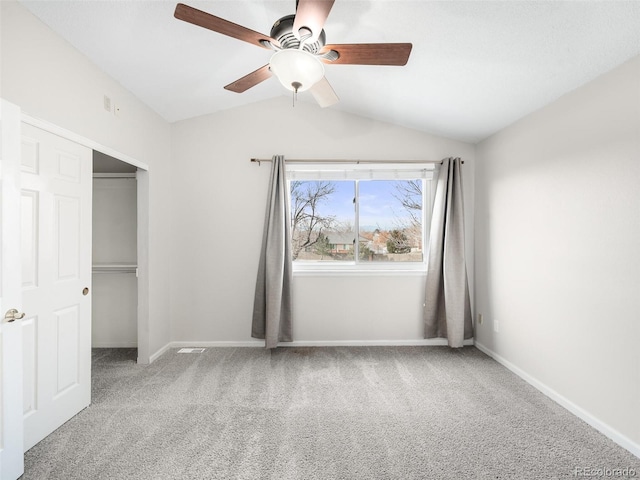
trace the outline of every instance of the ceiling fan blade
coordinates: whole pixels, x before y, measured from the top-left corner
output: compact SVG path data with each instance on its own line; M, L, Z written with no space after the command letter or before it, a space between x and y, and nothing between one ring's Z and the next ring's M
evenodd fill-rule
M241 93L271 77L272 75L268 64L225 86L224 89L238 93Z
M270 37L242 26L181 3L177 3L174 15L177 19L199 26L203 27L230 37L234 38L265 48L270 48L261 42L261 40L273 43L279 46L278 42Z
M339 57L335 60L322 59L323 63L332 64L382 65L401 66L407 63L412 47L412 43L370 43L366 44L333 44L325 45L318 54L323 54L332 50L338 53Z
M300 38L299 33L299 29L304 27L311 31L311 36L307 41L311 43L316 41L322 30L326 20L334 3L334 0L299 0L297 6L293 27L293 32L296 37Z
M327 77L323 77L322 79L312 86L309 90L316 100L320 107L324 108L335 104L339 101L338 97L326 78Z

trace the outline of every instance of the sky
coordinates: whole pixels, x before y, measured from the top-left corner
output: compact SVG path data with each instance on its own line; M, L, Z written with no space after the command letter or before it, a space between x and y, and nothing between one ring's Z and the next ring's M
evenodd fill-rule
M377 228L385 230L397 228L404 218L407 224L410 218L403 206L393 195L396 194L395 181L368 180L364 181L360 180L359 186L360 231L371 231ZM338 221L354 225L355 212L354 201L355 180L347 181L332 181L335 187L334 193L324 201L319 210L320 215L336 215Z

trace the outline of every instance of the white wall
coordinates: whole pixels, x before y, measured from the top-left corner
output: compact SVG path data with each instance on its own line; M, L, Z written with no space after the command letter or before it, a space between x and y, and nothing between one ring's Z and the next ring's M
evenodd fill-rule
M335 109L321 109L312 103L298 102L294 108L288 95L267 101L173 124L173 189L180 194L173 197L172 218L175 233L172 256L172 340L186 342L249 341L255 282L262 232L270 164L251 164L250 157L269 158L275 153L290 158L386 159L391 160L416 159L439 160L448 156L459 156L464 159L470 265L472 265L474 146L343 113ZM322 277L296 276L294 280L294 340L303 342L370 341L420 341L422 337L421 307L423 302L424 276L349 277Z
M137 348L137 281L135 273L110 272L94 273L92 275L92 348Z
M269 167L250 164L249 157L270 157L275 153L304 158L440 159L447 156L461 156L465 159L469 256L472 253L473 146L390 125L382 124L302 102L292 109L289 96L177 124L173 130L173 147L170 126L15 1L2 3L2 49L1 96L22 107L25 113L66 129L149 165L150 213L150 316L148 353L159 351L172 340L241 341L249 339L251 310ZM296 294L300 299L320 282L328 295L344 280L347 288L355 284L354 304L363 306L360 317L338 331L324 320L325 328L319 329L319 311L306 309L301 301L296 304L296 337L302 340L408 340L421 338L420 299L424 277L381 277L364 281L305 277L296 279ZM393 302L368 303L370 292L389 289L398 293ZM119 118L102 109L105 94L122 108ZM392 312L399 311L396 323L383 320L380 312ZM335 320L343 316L335 304L325 312ZM173 159L178 167L169 169Z
M93 211L92 262L93 266L92 281L92 346L102 348L124 348L137 346L138 317L138 293L136 273L137 261L137 183L135 177L127 178L99 177L93 179Z
M151 241L149 247L149 344L143 347L152 354L169 342L169 274L168 261L170 223L164 214L171 204L169 168L170 158L170 125L162 119L19 4L12 1L1 1L1 61L0 96L21 107L24 113L64 128L109 148L149 165L150 212L149 227ZM103 109L103 97L105 93L121 106L122 113L118 118Z
M477 342L577 412L640 456L640 347L640 156L640 58L634 59L487 139L478 146L476 168L476 249L476 312L484 314L486 320L476 333ZM493 320L499 320L499 333L493 333Z
M555 394L640 452L640 417L636 411L640 390L640 281L640 233L639 61L638 57L479 144L476 165L473 146L299 102L293 109L289 96L169 125L16 2L1 1L0 96L20 106L25 113L52 123L150 165L150 297L149 352L157 351L171 341L248 341L256 271L269 167L250 164L249 157L267 158L278 152L292 158L393 159L436 159L460 155L465 161L465 187L469 260L475 243L475 273L469 264L477 311L487 319L475 334L481 346ZM297 277L294 282L295 338L301 341L420 340L423 277ZM105 93L122 108L120 118L102 110ZM494 319L500 320L500 333L493 333ZM352 297L330 300L346 290Z

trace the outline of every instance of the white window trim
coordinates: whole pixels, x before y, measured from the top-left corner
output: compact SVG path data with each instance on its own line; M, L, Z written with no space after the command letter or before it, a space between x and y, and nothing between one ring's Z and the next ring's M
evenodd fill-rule
M296 276L426 276L426 262L407 262L401 266L401 268L391 262L380 263L376 265L357 264L354 262L340 262L340 266L326 263L321 264L302 262L293 262L293 275Z
M419 172L424 181L423 195L423 262L376 262L372 263L351 261L330 262L314 261L293 261L293 276L426 276L428 249L424 248L428 246L430 222L427 221L427 213L432 211L435 194L435 181L438 175L439 165L431 163L417 164L388 163L370 164L326 164L306 162L287 165L287 185L290 192L290 180L360 180L383 179L390 180L419 178L415 172ZM389 176L382 177L387 172Z

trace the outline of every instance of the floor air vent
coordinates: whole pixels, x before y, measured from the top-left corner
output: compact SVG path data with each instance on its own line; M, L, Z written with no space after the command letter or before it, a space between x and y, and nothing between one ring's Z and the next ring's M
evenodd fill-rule
M205 350L205 348L182 348L176 353L203 353Z

